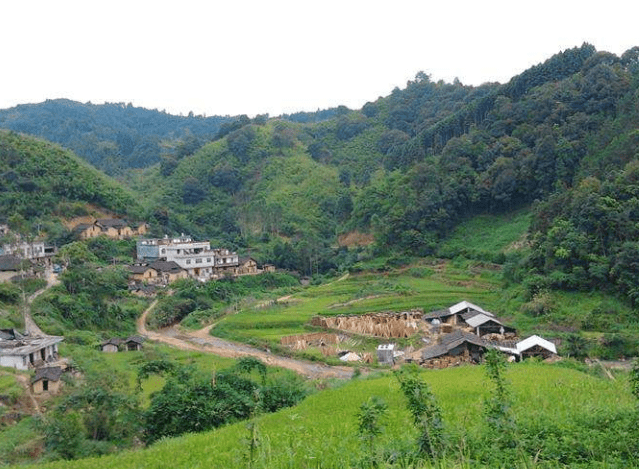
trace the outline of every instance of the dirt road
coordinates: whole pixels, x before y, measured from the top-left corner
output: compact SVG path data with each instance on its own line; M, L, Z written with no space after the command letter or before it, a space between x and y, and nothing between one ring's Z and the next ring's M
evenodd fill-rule
M211 326L195 332L181 331L174 327L157 332L148 330L146 326L146 318L156 305L158 300L154 300L137 321L138 333L152 340L164 343L185 350L192 350L215 354L224 357L237 358L247 356L256 358L268 365L277 366L291 370L310 378L336 378L347 379L351 377L354 369L347 367L332 366L279 356L272 353L242 344L236 343L213 337L208 334Z

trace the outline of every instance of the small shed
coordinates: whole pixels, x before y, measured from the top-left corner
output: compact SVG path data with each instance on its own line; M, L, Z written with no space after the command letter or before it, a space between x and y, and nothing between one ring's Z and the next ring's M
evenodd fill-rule
M143 341L145 340L141 337L137 336L133 336L128 338L123 342L125 346L127 351L135 351L142 350L143 346Z
M555 344L536 335L533 335L517 343L517 351L521 358L522 359L535 356L541 357L545 359L549 358L557 354L557 352Z
M34 377L31 382L33 393L37 394L41 394L45 392L48 392L52 394L56 394L61 386L61 378L63 371L61 367L58 366L54 367L46 367L37 369Z
M378 363L383 364L394 365L394 358L395 344L380 344L377 349L377 353Z
M102 352L109 353L114 353L119 351L119 347L122 342L122 339L118 338L110 338L110 339L106 341L101 344L101 348Z
M474 329L477 336L483 336L489 334L499 334L503 335L507 332L514 333L516 329L505 325L503 323L493 316L489 316L483 313L476 314L472 313L468 316L463 314L463 318L468 325Z
M466 301L463 301L443 310L434 311L423 315L422 319L429 322L434 325L444 324L455 325L461 325L465 323L465 317L471 317L477 314L482 314L488 316L494 316L494 315L478 306ZM437 319L436 323L432 322Z

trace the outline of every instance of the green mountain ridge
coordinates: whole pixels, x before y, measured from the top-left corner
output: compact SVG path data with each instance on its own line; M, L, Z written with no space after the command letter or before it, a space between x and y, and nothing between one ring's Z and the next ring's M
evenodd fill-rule
M38 227L47 233L51 241L57 236L65 237L65 228L60 224L61 219L81 215L86 215L91 206L114 213L136 217L142 217L142 209L131 192L69 151L49 142L31 137L17 134L11 131L0 130L0 217L4 223L8 222L14 230L32 236Z

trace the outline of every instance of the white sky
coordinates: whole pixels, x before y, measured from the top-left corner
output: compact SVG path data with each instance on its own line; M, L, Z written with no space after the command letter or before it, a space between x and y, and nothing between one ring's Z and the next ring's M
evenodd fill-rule
M0 7L0 108L58 98L94 103L123 102L176 114L236 115L277 114L322 109L343 104L354 110L397 87L403 88L422 69L435 80L452 81L456 76L465 84L479 84L489 81L506 82L514 75L560 51L589 42L598 49L620 54L639 43L639 3L635 0L580 1L568 0L385 0L225 0L106 0L5 0Z

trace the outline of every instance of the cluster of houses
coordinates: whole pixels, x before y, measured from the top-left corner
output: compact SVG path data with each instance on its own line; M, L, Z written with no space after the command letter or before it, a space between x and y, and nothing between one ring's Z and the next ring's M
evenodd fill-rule
M534 356L546 359L557 355L556 344L535 335L519 341L515 329L505 324L492 313L465 300L446 309L424 314L421 319L428 332L422 339L426 346L409 354L405 355L392 344L382 344L377 348L378 363L393 364L397 362L399 357L403 356L405 361L418 363L427 368L443 368L464 363L477 363L481 361L485 352L489 349L494 348L508 355L510 361L517 361Z
M211 248L210 241L194 241L191 237L182 235L178 237L171 237L144 239L139 239L136 246L137 256L137 263L129 267L132 283L142 283L158 285L165 285L177 280L190 277L203 282L230 276L254 275L275 270L274 266L268 264L259 269L256 261L250 257L241 257L236 253L227 249Z
M125 239L145 235L148 231L148 225L144 222L130 222L124 219L118 218L106 218L102 219L96 219L89 223L81 223L76 225L72 230L79 239L88 239L100 236L105 236L112 239Z

